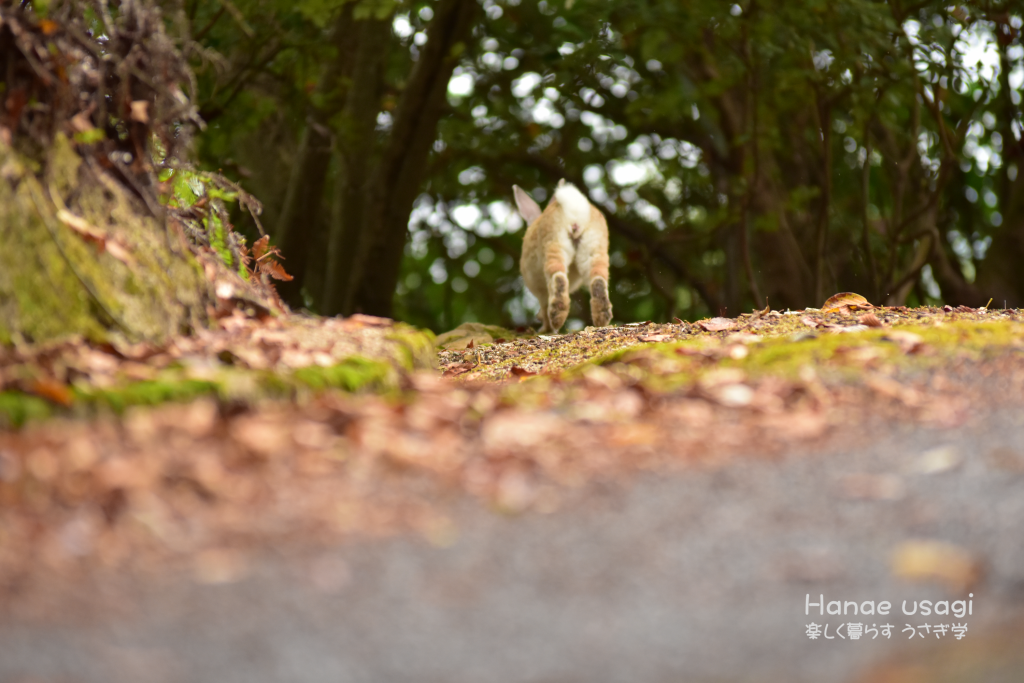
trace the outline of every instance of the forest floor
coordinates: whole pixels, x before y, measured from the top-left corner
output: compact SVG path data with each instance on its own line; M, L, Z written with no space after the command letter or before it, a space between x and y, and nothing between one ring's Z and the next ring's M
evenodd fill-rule
M641 323L541 337L498 338L477 331L449 336L447 347L428 359L417 333L378 319L253 321L232 315L211 333L156 349L96 348L79 341L57 349L21 349L0 359L0 412L19 425L0 432L0 604L12 639L31 624L61 622L75 603L88 615L111 594L84 586L162 585L169 575L196 587L269 585L266 555L305 557L346 547L370 564L408 552L377 538L422 537L413 566L434 562L430 553L511 553L528 567L551 549L544 525L560 528L598 566L621 563L622 539L674 537L667 524L688 528L721 502L750 507L744 521L720 519L689 543L719 532L733 545L709 550L705 568L676 557L679 581L703 586L708 596L730 590L729 554L748 567L772 566L790 593L843 585L850 550L859 546L882 570L876 581L858 584L852 599L883 599L880 586L932 586L944 594L1017 595L1024 580L1001 548L1024 520L1021 492L1024 454L1015 417L1024 403L1024 313L1018 310L877 308L859 312L856 305L831 311L763 312L691 323ZM820 521L826 550L799 544L789 557L747 557L741 549L771 537L776 550L790 546L809 513L797 504L809 495ZM352 568L331 554L304 566L303 582L328 595L346 589ZM729 680L804 680L808 671L828 671L829 654L798 675L770 647L764 653L782 679L727 672ZM572 534L601 520L614 530L636 515L639 522L599 549ZM0 679L35 669L31 646L17 659L0 645L0 661L22 662L21 669L0 667ZM951 486L929 502L928 486L981 469L988 479ZM973 430L988 434L980 451L937 435ZM507 550L480 536L481 527L514 526ZM742 479L742 491L709 493L717 471ZM619 510L589 516L587 503L611 490ZM495 675L492 680L594 680L558 674L557 666L542 677ZM404 589L393 581L377 586L377 610ZM1022 617L1024 610L992 610L984 624ZM851 505L873 509L871 521L834 512ZM894 508L908 517L885 532L882 514ZM684 641L689 629L724 623L706 614L707 622L676 624ZM713 661L705 661L699 681L719 676ZM834 656L844 672L858 671L847 654ZM723 597L723 609L742 619L742 607ZM482 680L453 675L441 666L436 680ZM769 612L751 622L771 631ZM693 500L679 513L676 493ZM574 594L571 572L564 577L566 595ZM791 458L816 453L813 466ZM875 451L899 453L879 464ZM982 641L999 652L999 635ZM499 514L479 518L481 504ZM975 511L964 519L948 506Z

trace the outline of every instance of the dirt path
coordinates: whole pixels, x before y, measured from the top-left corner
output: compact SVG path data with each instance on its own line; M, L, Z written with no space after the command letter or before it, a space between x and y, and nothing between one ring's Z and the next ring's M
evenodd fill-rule
M493 681L685 680L689 681L946 680L899 677L936 661L968 672L949 681L1020 680L1024 665L1008 645L1024 637L1024 421L1021 312L934 310L845 314L753 315L692 325L639 325L559 337L493 343L440 353L442 373L389 366L374 395L310 390L312 379L296 379L287 400L252 400L228 391L261 363L298 364L294 338L283 333L247 361L240 332L227 329L204 343L231 365L169 360L167 374L216 373L190 403L130 408L121 416L55 418L0 433L0 681L212 680ZM9 358L5 375L32 388L32 372L58 366L107 377L108 395L133 396L122 370L135 360L97 363L98 352L78 345L73 363L61 355ZM808 593L836 600L892 602L892 616L810 617L803 610ZM894 624L892 637L808 639L812 623ZM904 617L901 604L921 600L972 600L970 616ZM904 650L906 624L923 632ZM949 629L964 622L969 630L961 641Z
M91 588L61 586L49 599L60 604L62 594L75 594L62 613L5 615L0 622L0 681L599 681L1015 681L1024 676L1024 660L1012 644L1024 637L1024 452L1024 421L1016 405L954 430L877 425L874 437L854 446L822 449L765 460L754 450L728 464L672 476L646 475L628 485L590 486L555 513L510 518L482 511L474 501L454 502L458 539L445 549L411 537L349 543L315 552L266 552L241 576L221 585L204 585L179 574L141 581L99 577ZM892 554L915 538L949 543L985 565L985 577L970 587L904 581L892 576ZM804 616L807 593L838 600L893 602L893 639L810 641L805 634L807 622L838 624L858 618ZM901 601L973 599L973 614L962 620L901 615ZM965 639L920 637L910 644L900 630L940 622L968 623ZM897 488L866 497L850 484L866 476L891 477ZM950 454L951 469L928 474L921 469L938 451Z

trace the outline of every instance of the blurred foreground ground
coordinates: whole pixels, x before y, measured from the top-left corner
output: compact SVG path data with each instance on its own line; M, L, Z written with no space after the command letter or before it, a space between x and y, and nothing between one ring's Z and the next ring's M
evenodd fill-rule
M755 449L721 463L662 474L644 474L614 485L595 483L578 490L556 512L501 516L465 496L451 501L457 534L445 548L411 536L350 542L314 551L266 549L243 570L200 583L189 573L97 575L41 587L8 603L0 618L0 682L161 681L351 681L542 682L569 681L816 682L1018 682L1024 679L1024 413L1017 404L977 413L964 426L942 429L878 419L852 440L799 447L766 458ZM805 594L830 600L891 601L890 617L862 617L868 623L893 623L892 639L808 640L805 625L857 621L862 618L804 616ZM979 580L953 570L942 583L895 578L892 554L916 539L951 543L984 570ZM965 618L903 616L902 600L965 600L973 592L973 615ZM904 627L955 621L969 625L963 640L929 635L908 640Z

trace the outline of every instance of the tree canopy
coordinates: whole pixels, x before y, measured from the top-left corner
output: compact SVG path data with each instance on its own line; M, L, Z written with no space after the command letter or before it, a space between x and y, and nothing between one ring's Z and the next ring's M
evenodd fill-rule
M769 305L775 308L814 306L836 291L858 291L876 303L1024 304L1024 192L1021 99L1024 64L1021 9L1012 2L939 3L867 0L752 0L730 5L717 2L448 0L405 2L390 0L185 0L163 3L197 75L196 102L208 128L198 138L202 163L235 179L266 202L268 223L295 279L283 292L290 303L328 314L359 311L395 316L439 331L469 320L515 326L533 322L533 305L517 274L523 223L514 213L510 186L520 184L542 203L563 176L583 188L607 214L612 235L612 294L617 320L693 318ZM569 325L589 323L585 307L575 302Z

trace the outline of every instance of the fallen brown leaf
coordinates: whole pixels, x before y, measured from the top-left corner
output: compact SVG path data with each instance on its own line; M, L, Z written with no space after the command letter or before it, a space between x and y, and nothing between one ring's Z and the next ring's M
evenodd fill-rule
M877 317L872 311L859 317L858 322L863 325L874 328L879 328L884 326L882 322Z
M864 380L865 384L876 392L888 397L898 400L908 406L914 407L921 404L921 393L910 387L905 386L899 382L890 378L879 375L867 375Z
M759 335L742 332L737 332L726 337L724 341L727 343L745 344L751 344L759 342L763 340L763 337Z
M261 273L282 281L290 281L293 279L275 259L284 259L278 247L269 245L269 235L264 235L253 244L252 249L252 254L255 259L257 271Z
M389 327L395 322L390 319L376 316L356 313L350 316L343 321L347 324L371 327Z
M738 326L738 322L733 319L718 317L700 321L696 324L705 331L712 332L734 329Z
M843 292L832 296L824 303L821 309L821 314L826 314L835 312L844 315L849 315L851 311L866 310L874 308L864 297L858 294L850 292Z
M258 260L270 252L269 239L269 235L265 235L254 242L251 249L253 257Z
M258 263L260 271L276 279L284 281L290 281L294 278L285 271L281 265L272 259L270 259Z
M464 362L459 364L450 366L443 371L442 375L445 377L451 377L460 375L470 371L476 366L472 363L468 362Z
M655 428L651 425L647 425L643 423L635 422L614 426L611 431L609 442L614 445L619 446L640 446L653 444L657 441L659 436Z
M46 377L32 379L28 384L28 391L52 402L67 407L73 404L73 397L70 391L66 385L52 378Z
M883 337L883 339L897 344L904 353L911 354L920 353L925 347L925 343L922 337L914 333L903 330L892 330Z

